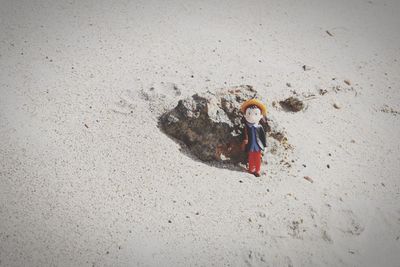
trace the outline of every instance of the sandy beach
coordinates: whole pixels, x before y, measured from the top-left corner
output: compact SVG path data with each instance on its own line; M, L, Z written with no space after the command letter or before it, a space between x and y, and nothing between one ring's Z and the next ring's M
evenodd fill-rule
M400 266L400 2L395 0L313 1L224 1L93 1L0 0L0 266L394 266ZM159 116L177 105L178 101L194 94L239 85L252 85L265 100L269 113L284 131L291 147L285 155L267 150L261 178L248 173L207 164L186 153L180 144L162 132L158 126ZM287 112L275 103L291 96L301 98L306 107L300 112Z

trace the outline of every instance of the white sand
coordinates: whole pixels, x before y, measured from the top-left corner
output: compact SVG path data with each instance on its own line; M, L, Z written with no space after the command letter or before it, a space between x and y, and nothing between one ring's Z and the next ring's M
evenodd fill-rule
M0 266L324 266L400 266L400 114L381 112L382 107L400 111L400 1L385 1L260 1L61 1L1 0L0 9ZM280 157L268 154L270 164L261 166L268 175L257 178L245 173L210 166L182 154L179 145L157 129L157 115L166 107L172 106L181 98L200 92L240 84L252 84L265 98L271 113L286 130L290 144L294 147L287 160L295 160L290 168L279 165ZM291 89L300 94L316 94L316 98L307 100L307 110L293 114L271 107L271 103L292 95ZM176 97L170 85L176 83L182 94ZM329 90L323 97L317 93L320 88ZM337 85L343 90L336 93L331 88ZM344 84L343 79L351 80L351 86ZM311 70L303 71L302 65L310 66ZM303 176L310 176L314 183L305 180ZM334 109L333 103L338 103L342 108Z

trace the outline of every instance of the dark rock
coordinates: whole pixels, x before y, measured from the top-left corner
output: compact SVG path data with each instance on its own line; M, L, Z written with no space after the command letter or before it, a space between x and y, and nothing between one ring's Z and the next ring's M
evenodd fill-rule
M308 176L304 176L304 179L312 183L314 182L312 178Z
M240 111L240 107L243 102L251 98L261 98L251 85L242 85L225 89L220 89L215 92L208 91L204 93L194 95L185 99L179 101L175 108L163 114L160 118L160 128L168 135L181 141L185 144L192 154L203 161L209 162L214 161L232 163L246 162L246 154L241 149L242 138L241 135L244 125L244 118ZM286 143L286 138L282 132L277 131L273 122L269 119L260 122L264 129L271 136L282 143ZM273 124L273 128L269 127Z
M293 112L297 112L303 109L304 108L304 104L302 101L295 97L291 97L279 102L279 103L284 110Z
M341 107L338 103L334 103L333 106L335 109L340 109Z
M319 93L320 95L324 95L329 92L325 89L319 89Z

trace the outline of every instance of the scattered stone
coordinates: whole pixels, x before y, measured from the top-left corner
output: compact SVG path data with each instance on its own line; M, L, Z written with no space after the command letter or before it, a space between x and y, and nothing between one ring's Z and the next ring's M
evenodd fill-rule
M302 67L304 71L308 71L312 69L310 66L304 65Z
M388 113L395 115L399 115L400 113L400 111L394 109L385 104L381 109L381 112Z
M340 109L341 107L339 104L335 103L334 102L333 107L336 109Z
M347 79L343 81L345 82L344 83L350 86L351 85L351 81Z
M330 165L328 163L327 166L328 170L330 167Z
M325 89L319 89L319 94L321 95L325 95L328 91Z
M284 110L292 112L297 112L303 109L304 108L304 104L302 101L295 97L291 97L279 102L279 103Z
M87 124L85 122L84 126L87 128L89 128Z
M168 223L172 223L172 221L170 220L168 220Z
M304 176L304 179L312 183L314 182L313 179L308 176Z
M333 37L333 35L330 31L326 30L326 32L329 36Z
M292 87L291 83L286 83L287 88L288 87Z

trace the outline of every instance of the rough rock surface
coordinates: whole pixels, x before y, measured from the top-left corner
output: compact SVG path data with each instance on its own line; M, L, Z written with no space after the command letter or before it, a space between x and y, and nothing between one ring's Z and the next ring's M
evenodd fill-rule
M287 111L296 112L300 111L304 108L304 104L302 101L295 97L291 97L279 102L283 109Z
M242 130L244 126L244 119L240 111L240 105L245 101L253 97L260 98L260 97L251 85L243 85L225 89L220 89L215 92L208 91L201 94L197 94L179 101L176 107L160 117L160 127L166 134L183 142L193 154L203 161L213 161L234 163L245 162L246 156L240 147L242 140ZM261 123L268 135L282 143L286 143L286 139L281 131L277 131L274 126L271 130L271 126L277 125L269 119L269 118Z

